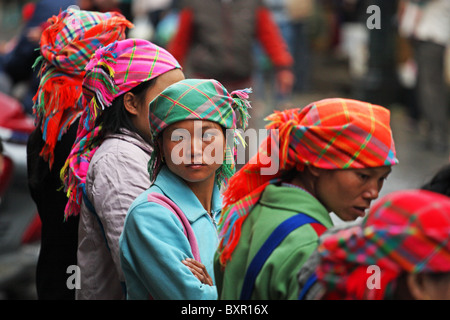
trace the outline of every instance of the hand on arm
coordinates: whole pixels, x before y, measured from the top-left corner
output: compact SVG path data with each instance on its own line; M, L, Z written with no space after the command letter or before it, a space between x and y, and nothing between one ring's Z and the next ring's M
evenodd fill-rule
M181 262L188 267L196 278L199 279L202 283L207 285L212 286L214 285L212 279L208 273L205 266L201 263L193 259L189 258L186 259Z

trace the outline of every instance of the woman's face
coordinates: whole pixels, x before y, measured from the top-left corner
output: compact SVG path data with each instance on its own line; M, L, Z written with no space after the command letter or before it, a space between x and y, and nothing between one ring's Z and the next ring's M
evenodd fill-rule
M133 117L133 122L136 128L145 136L150 139L151 135L150 133L149 114L149 105L151 101L155 98L165 89L169 86L185 78L183 72L179 69L173 69L157 77L155 84L147 89L144 102L138 105L136 109L136 117Z
M220 168L223 162L226 147L224 134L221 126L214 122L202 120L183 120L168 126L162 133L162 145L160 148L163 154L165 163L171 171L179 176L189 184L194 183L214 180L216 170Z
M315 189L316 196L319 200L330 212L334 212L339 218L345 221L351 221L364 216L366 210L370 207L371 201L377 199L384 182L391 171L391 166L383 166L374 168L333 170L317 169L318 174Z

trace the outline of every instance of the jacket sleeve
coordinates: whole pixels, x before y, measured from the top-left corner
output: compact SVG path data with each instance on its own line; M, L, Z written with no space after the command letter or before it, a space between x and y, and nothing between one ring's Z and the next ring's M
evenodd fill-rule
M280 68L290 68L293 64L293 59L288 49L288 47L277 25L273 19L270 10L263 6L259 6L257 13L257 18L256 35L261 44L275 67Z
M190 47L193 34L193 13L189 8L185 8L180 11L179 16L179 21L178 28L173 38L169 43L167 48L169 52L173 55L178 62L182 65Z
M209 286L201 283L181 261L189 257L193 258L188 239L184 234L182 225L172 212L156 203L145 202L132 207L128 214L121 239L121 260L127 284L128 293L134 289L128 285L137 281L141 283L154 299L197 300L204 299L213 300L217 299L217 290L215 286Z
M147 171L145 166L146 160L135 154L133 156L123 154L119 158L111 154L106 154L96 162L93 169L95 173L92 185L87 185L88 195L102 223L105 236L109 246L114 264L120 278L123 282L123 273L120 266L119 253L119 240L123 227L126 214L133 201L150 186L150 182Z

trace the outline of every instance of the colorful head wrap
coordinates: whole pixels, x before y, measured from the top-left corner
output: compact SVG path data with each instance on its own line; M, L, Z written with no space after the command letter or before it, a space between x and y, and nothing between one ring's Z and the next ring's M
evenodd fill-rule
M101 126L95 127L95 120L112 104L113 100L137 86L143 82L153 79L166 72L181 67L174 57L166 50L146 40L134 39L127 39L121 41L117 41L103 48L97 50L86 67L86 74L83 81L83 98L88 104L82 114L76 140L64 167L61 171L61 177L64 182L69 199L65 212L66 218L73 214L78 214L82 198L82 189L86 180L86 176L90 161L101 142L93 143L102 129Z
M224 194L224 208L219 224L221 240L219 245L220 261L224 266L230 258L233 251L239 240L241 225L253 207L258 201L266 186L280 180L282 173L294 169L302 171L305 165L326 169L366 168L398 164L395 154L395 148L389 123L390 119L390 112L383 107L360 101L347 99L333 98L314 102L302 109L291 109L281 112L276 112L265 119L271 121L265 128L272 129L272 133L261 145L258 153L238 172L230 179L228 187ZM261 174L263 169L271 166L274 162L278 162L280 168L273 174Z
M251 91L250 89L238 90L228 93L225 87L216 80L192 79L186 79L172 85L167 88L156 98L150 104L150 128L152 135L153 144L157 146L156 140L161 132L168 126L174 123L184 120L208 120L217 123L226 129L236 129L238 119L240 122L240 126L245 130L248 124L248 109L250 105L248 101L248 95ZM220 169L216 174L216 181L219 186L225 184L230 177L234 174L235 170L236 145L241 142L244 143L239 131L234 130L234 137L233 143L227 143L224 162ZM149 173L152 182L163 163L158 155L159 151L155 148L151 156L149 163ZM236 115L237 110L239 117Z
M37 92L33 99L35 104L34 111L37 121L41 121L41 128L45 144L40 154L52 168L53 160L53 151L57 142L79 115L83 108L81 104L82 87L82 80L85 73L85 69L90 57L98 48L125 37L125 28L134 26L120 14L115 12L103 13L79 10L74 8L70 8L49 19L50 26L45 29L41 37L40 48L41 56L36 60L35 65L42 62L40 73L40 84Z
M403 273L450 273L450 198L444 195L424 190L408 190L391 193L379 200L372 208L360 226L340 231L323 239L318 248L321 261L316 271L319 281L324 284L328 292L325 297L329 299L390 299L395 289L396 280ZM368 278L373 275L373 271L368 271L368 266L376 266L380 270L379 286L372 288L367 287Z

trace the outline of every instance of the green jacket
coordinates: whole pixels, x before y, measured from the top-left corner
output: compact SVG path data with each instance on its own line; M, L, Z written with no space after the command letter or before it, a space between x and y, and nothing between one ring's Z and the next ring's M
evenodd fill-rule
M243 224L239 242L235 249L231 258L224 269L220 266L217 253L215 259L215 272L219 298L224 300L239 299L246 271L254 256L277 226L287 219L300 212L308 215L314 218L324 225L327 229L333 226L329 213L319 201L305 191L293 187L269 185L264 191L259 202L252 210ZM301 267L317 246L318 237L314 229L309 224L300 227L289 234L273 252L267 260L256 279L252 299L297 299L299 292L297 275Z

